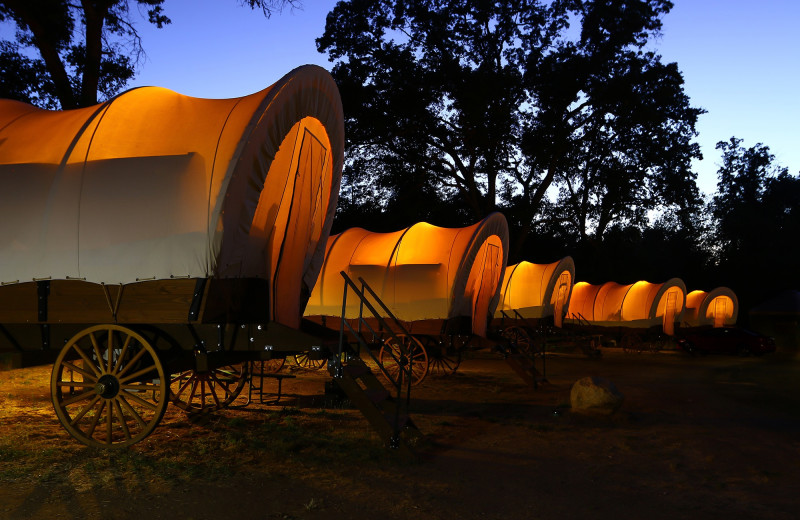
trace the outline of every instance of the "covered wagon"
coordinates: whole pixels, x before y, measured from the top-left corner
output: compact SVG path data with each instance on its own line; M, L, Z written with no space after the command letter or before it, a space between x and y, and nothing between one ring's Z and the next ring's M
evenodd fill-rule
M524 261L507 267L503 281L499 304L495 313L496 318L506 315L518 315L523 318L535 320L552 319L554 325L560 327L566 314L575 276L575 266L572 257L566 257L556 262L547 264L536 264Z
M739 306L736 294L730 289L726 287L718 287L709 292L698 290L689 292L686 297L686 308L683 320L688 327L696 327L711 326L715 328L735 325L738 317Z
M402 347L415 354L417 370L414 375L417 383L427 375L429 363L432 369L453 370L458 362L450 358L458 337L471 336L486 337L489 320L499 301L500 286L508 252L508 227L504 216L495 212L474 225L462 228L444 228L420 222L402 230L390 233L373 233L360 228L349 229L328 239L324 263L305 312L306 316L335 328L339 327L339 318L358 319L362 312L361 302L354 298L347 299L343 305L346 288L341 272L353 280L363 280L387 307L377 309L381 315L391 314L403 323L409 334L402 339L410 343ZM382 351L398 347L387 343Z
M317 66L302 66L263 91L240 98L214 100L192 98L155 86L133 89L91 108L53 112L10 100L0 102L0 350L15 352L24 360L55 361L50 387L57 415L67 430L82 442L107 446L129 445L148 435L160 420L169 397L186 409L223 407L243 385L242 360L262 359L312 348L320 339L303 331L302 313L320 268L338 196L344 142L342 109L337 87L328 73Z
M561 328L567 309L575 278L575 266L572 257L566 257L556 262L545 264L539 264L523 261L506 268L501 289L499 304L495 312L493 323L502 335L517 345L518 349L531 355L541 355L544 364L545 346L551 327Z
M566 322L576 326L591 327L617 334L624 348L636 348L649 338L659 343L663 335L674 336L676 324L680 324L684 313L686 297L686 289L683 281L675 277L663 283L658 284L642 281L626 285L610 282L599 285L594 285L584 282L579 282L574 285L568 308Z

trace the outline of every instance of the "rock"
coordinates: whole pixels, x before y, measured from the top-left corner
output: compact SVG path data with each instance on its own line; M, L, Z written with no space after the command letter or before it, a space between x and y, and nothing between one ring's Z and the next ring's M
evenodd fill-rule
M612 382L602 377L584 377L576 382L572 387L570 395L570 400L572 411L590 415L612 415L621 407L624 397Z

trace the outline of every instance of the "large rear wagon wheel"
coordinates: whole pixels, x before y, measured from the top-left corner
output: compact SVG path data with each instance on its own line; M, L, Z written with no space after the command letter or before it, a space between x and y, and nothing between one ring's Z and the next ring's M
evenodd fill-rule
M247 382L249 373L249 363L245 362L237 364L224 366L204 371L188 370L172 376L170 380L170 399L174 405L188 413L197 414L205 414L229 407L239 395Z
M397 384L399 380L401 371L411 363L411 371L410 376L412 385L420 384L426 378L429 368L429 362L426 350L420 341L414 336L402 334L397 334L398 343L391 337L386 339L379 353L379 361L393 384ZM404 373L403 384L408 376Z
M429 374L436 376L448 375L456 372L461 362L462 357L461 350L456 347L449 342L444 342L433 336L426 335L419 338L427 350L429 362Z
M159 423L166 408L168 390L163 367L154 348L142 336L128 328L117 325L108 324L90 327L73 336L62 349L54 363L51 379L51 395L55 411L59 420L70 435L86 445L107 448L119 448L131 445L147 437Z
M539 350L535 344L532 336L528 329L524 327L515 325L504 329L501 334L505 338L514 346L519 353L527 356L532 357L539 353Z

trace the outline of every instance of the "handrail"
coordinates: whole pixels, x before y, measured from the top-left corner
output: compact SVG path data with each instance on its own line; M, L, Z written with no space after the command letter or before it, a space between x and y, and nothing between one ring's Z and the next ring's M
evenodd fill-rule
M572 312L571 316L573 320L577 320L579 325L591 326L591 324L588 319L587 319L579 312Z
M410 396L412 381L413 358L404 351L405 347L394 330L398 329L410 339L411 334L402 323L388 308L364 279L360 276L361 290L345 271L339 271L344 280L344 287L340 331L338 359L336 366L336 377L343 377L341 362L345 344L345 326L355 337L361 349L365 349L387 380L391 382L396 391L396 397L398 404L402 402L404 381L406 385L405 393L406 409L410 403ZM379 330L385 330L400 350L401 358L408 360L407 364L399 360L391 348L387 350L399 369L397 382L393 379L370 349L362 334L362 325L368 329L372 335L374 340L378 335L364 318L364 306L379 324ZM357 331L347 320L346 315L347 297L348 289L352 289L360 301ZM369 294L391 320L396 328L390 327L386 321L371 303L367 294ZM400 406L395 406L394 434L396 439L399 434L399 428Z

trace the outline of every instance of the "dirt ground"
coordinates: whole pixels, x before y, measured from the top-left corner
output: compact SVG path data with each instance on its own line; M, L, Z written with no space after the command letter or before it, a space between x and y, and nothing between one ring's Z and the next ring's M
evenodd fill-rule
M590 518L797 519L800 476L800 363L776 357L689 357L673 353L639 354L605 351L600 359L562 355L547 358L547 384L536 390L526 387L499 355L480 351L464 361L456 374L428 379L413 391L412 417L426 436L417 462L402 461L386 450L358 411L330 403L322 393L327 374L296 371L297 378L286 380L280 405L252 405L193 422L172 406L154 434L131 449L113 453L86 448L71 439L58 423L49 401L49 367L0 372L0 519L129 519L152 518L193 519L329 519L541 519ZM611 418L582 417L569 411L569 389L576 380L591 374L611 379L626 398L620 411Z

